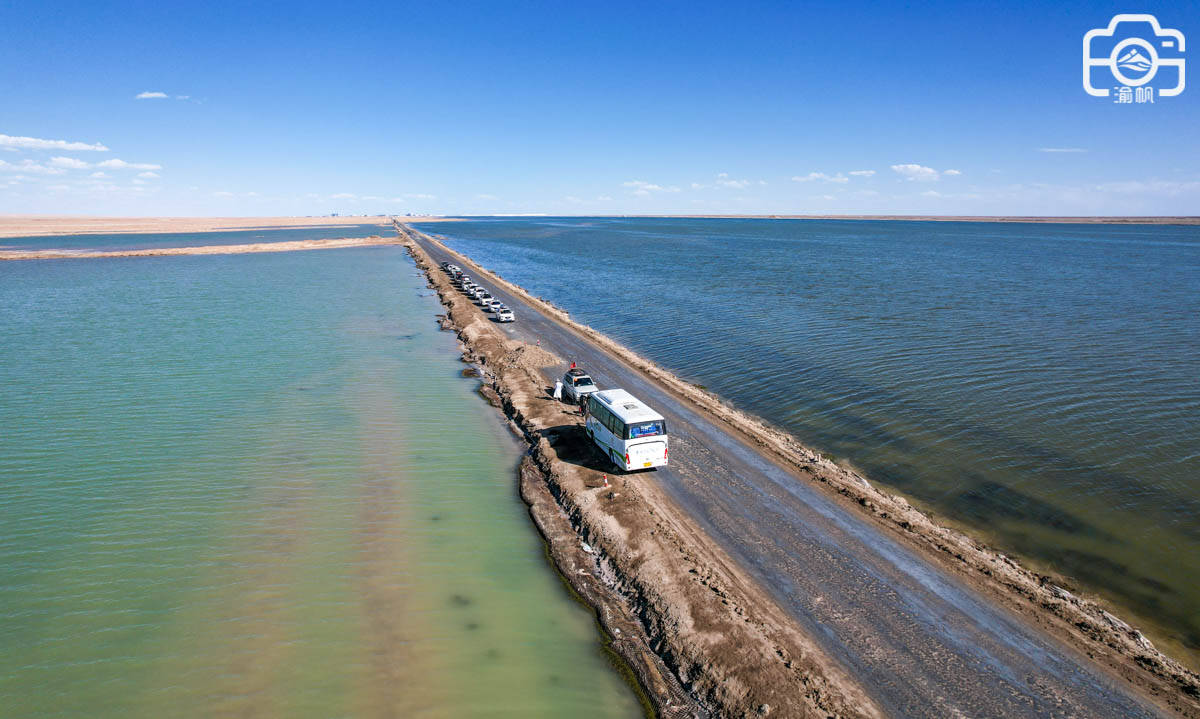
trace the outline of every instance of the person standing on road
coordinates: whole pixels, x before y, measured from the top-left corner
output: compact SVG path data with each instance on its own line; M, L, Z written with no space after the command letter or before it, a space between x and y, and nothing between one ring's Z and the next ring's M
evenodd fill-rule
M563 384L561 380L556 380L553 392L553 399L561 401L562 397Z
M587 395L582 395L582 394L578 397L579 403L580 416L586 416L588 398Z

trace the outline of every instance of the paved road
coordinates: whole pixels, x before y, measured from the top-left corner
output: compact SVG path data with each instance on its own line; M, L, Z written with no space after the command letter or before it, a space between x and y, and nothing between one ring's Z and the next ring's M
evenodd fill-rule
M651 382L498 287L481 282L516 313L517 321L502 327L512 337L534 342L588 370L601 388L624 388L666 416L671 444L671 466L641 476L660 485L673 500L698 521L723 548L754 575L829 654L839 659L889 715L912 717L1160 717L1159 711L1089 664L1086 658L1026 624L1016 615L987 601L960 581L800 479L765 459L758 451L701 416ZM422 244L437 263L452 258L431 243Z

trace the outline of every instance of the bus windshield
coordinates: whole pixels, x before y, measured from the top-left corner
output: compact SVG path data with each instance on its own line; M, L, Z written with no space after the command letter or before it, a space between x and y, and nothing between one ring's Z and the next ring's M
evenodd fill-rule
M665 422L661 420L656 421L644 422L629 425L626 439L634 439L646 437L666 435Z

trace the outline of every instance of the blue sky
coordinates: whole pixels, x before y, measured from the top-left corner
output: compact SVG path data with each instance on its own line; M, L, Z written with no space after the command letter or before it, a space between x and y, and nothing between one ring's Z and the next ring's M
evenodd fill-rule
M120 215L236 215L419 212L447 214L772 213L1102 214L1200 214L1200 81L1177 97L1157 97L1154 104L1120 104L1087 95L1081 85L1082 36L1120 12L1146 12L1200 44L1200 3L919 3L908 7L891 3L452 3L205 3L202 8L166 3L0 2L0 213L90 213Z

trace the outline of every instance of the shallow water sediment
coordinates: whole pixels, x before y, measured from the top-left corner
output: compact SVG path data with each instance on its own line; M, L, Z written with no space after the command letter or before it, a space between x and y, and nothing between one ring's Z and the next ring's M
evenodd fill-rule
M568 595L550 569L512 483L520 448L459 372L456 342L428 321L438 306L408 257L397 247L372 247L301 253L104 259L0 264L0 366L8 384L0 412L0 644L0 689L7 716L205 716L229 713L314 716L641 716L639 704L598 644L592 617Z

